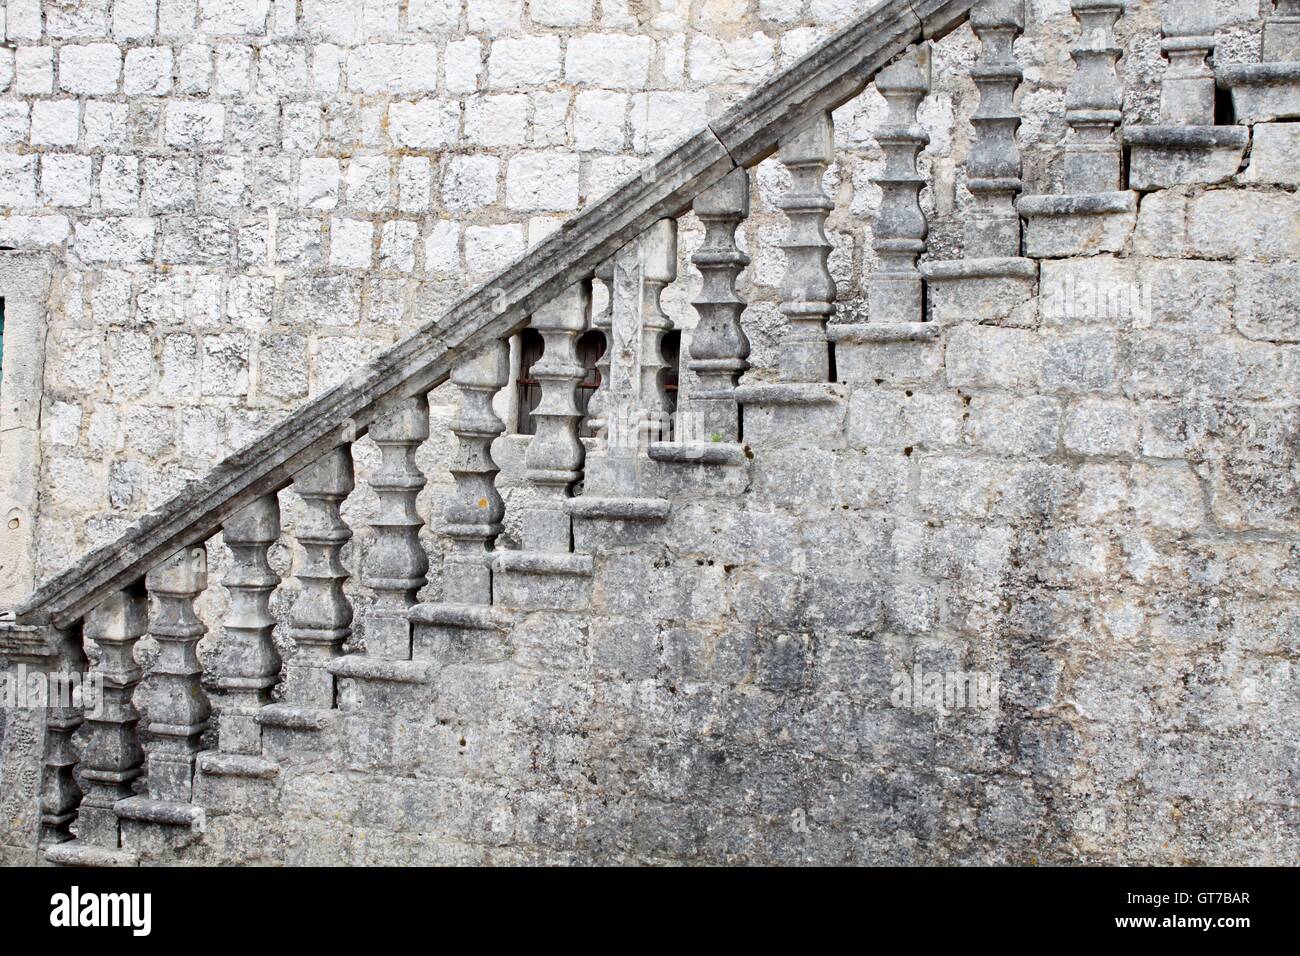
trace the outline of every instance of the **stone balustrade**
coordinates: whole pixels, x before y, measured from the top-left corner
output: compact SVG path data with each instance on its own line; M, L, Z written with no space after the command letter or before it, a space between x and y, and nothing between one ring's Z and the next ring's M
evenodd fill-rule
M285 424L274 469L240 472L240 490L201 520L172 527L169 554L132 579L124 567L94 572L104 582L128 583L102 594L98 583L61 606L65 624L82 620L112 680L111 706L95 719L81 761L89 789L76 844L108 851L129 849L135 824L202 830L196 775L274 776L287 734L329 736L339 714L365 721L395 699L382 688L398 684L423 702L438 667L471 654L488 654L511 613L584 606L598 549L636 543L680 501L719 487L743 489L749 453L771 439L814 445L844 422L846 382L862 382L906 348L932 356L945 322L988 319L1008 297L1024 300L1038 275L1033 259L1021 256L1020 213L1030 220L1024 243L1033 257L1109 249L1131 230L1136 201L1122 174L1115 23L1125 9L1121 0L1073 0L1082 35L1067 104L1066 193L1023 197L1014 97L1021 73L1012 53L1025 17L1020 0L987 0L971 19L982 50L973 75L981 93L967 183L976 204L959 266L926 264L928 229L919 159L929 140L919 112L931 86L931 53L918 3L903 4L917 25L902 41L860 40L875 52L868 72L861 54L835 63L844 84L783 94L787 115L769 116L764 149L736 115L672 160L690 166L672 190L595 236L567 230L532 256L573 256L513 293L500 318L442 330L436 361L417 334L356 385L322 397L331 410L305 431ZM870 73L889 111L877 137L886 161L875 181L884 195L871 239L879 264L867 279L869 322L839 325L826 224L836 207L822 182L835 157L831 109L861 90ZM750 352L736 280L749 261L736 234L749 216L750 168L774 151L791 179L778 204L788 220L779 308L783 323L775 381L742 382ZM516 549L499 548L508 514L491 448L503 429L492 402L508 380L507 339L529 326L540 335L545 349L531 370L542 391L525 453ZM691 398L703 428L674 428L665 391L664 335L673 328L661 297L678 278L677 218L689 209L704 223L704 238L691 259L703 278L695 303L700 322L682 351L699 382ZM450 492L440 532L450 544L432 583L418 502L427 481L415 455L430 434L427 393L448 379L459 391ZM217 645L226 665L214 685L217 698L216 751L200 753L211 715L196 647L207 630L194 607L207 585L206 543L219 529L232 558L223 582L231 597ZM1172 15L1166 28L1173 65L1164 119L1190 126L1208 119L1202 29ZM380 449L380 467L369 480L379 505L361 567L347 559L353 532L340 510L354 488L352 444L364 430ZM76 811L71 734L79 719L74 713L53 734L47 757L50 843L67 839ZM291 488L300 500L284 522L297 547L283 633L293 652L279 661L272 601L282 584L268 557L280 535L280 492ZM601 427L589 453L580 434L579 386L588 372L577 352L578 338L594 327L607 336L591 418ZM130 693L141 677L130 650L147 629L162 649L145 679L150 740L142 750ZM931 297L932 288L955 282L968 300L972 281L1005 282L983 296L993 304L963 317ZM369 599L359 616L365 648L356 639L347 587L354 573ZM609 310L592 317L590 283L598 278L610 291ZM627 192L599 213L616 219ZM428 583L440 600L419 601Z

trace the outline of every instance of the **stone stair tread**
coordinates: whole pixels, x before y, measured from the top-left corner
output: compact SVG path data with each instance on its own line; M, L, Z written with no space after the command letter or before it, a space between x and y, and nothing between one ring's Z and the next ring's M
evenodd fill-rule
M204 808L193 804L171 801L159 800L144 796L138 796L119 801L114 808L119 818L147 822L179 826L187 826L202 831L206 823L206 814Z
M583 554L539 552L533 551L503 551L498 554L493 563L494 569L505 572L565 576L590 576L593 571L593 560L591 555Z
M428 662L411 660L395 660L356 654L351 654L337 659L329 664L327 669L337 677L362 679L395 683L423 684L430 683L433 678L433 668Z
M279 765L262 757L248 754L233 754L216 751L209 751L198 754L196 764L198 772L211 776L240 777L269 780L277 776L280 771Z
M305 730L322 730L327 728L336 711L282 704L270 704L258 711L256 719L259 724L290 729Z
M690 442L654 442L648 446L648 455L652 460L669 463L690 464L735 465L744 464L747 459L744 446L738 443L726 442L692 441Z
M1249 140L1249 128L1245 126L1186 126L1167 124L1141 124L1122 128L1121 134L1126 145L1135 146L1175 148L1179 149L1222 147L1243 148Z
M508 624L508 615L495 606L448 603L424 603L413 606L409 612L410 620L414 623L426 624L484 630L497 630Z
M830 340L837 343L853 343L858 344L909 341L931 341L939 338L940 328L937 323L927 322L871 322L867 323L843 324L828 327L827 333Z
M75 867L133 867L138 865L138 855L128 850L97 846L77 840L52 845L44 851L44 859L51 864Z
M736 401L741 404L798 406L803 405L832 405L844 399L844 390L833 383L759 383L740 385L735 390Z
M573 517L592 519L623 520L639 520L644 521L661 520L669 514L670 502L665 498L587 496L583 495L570 499L566 503L566 508ZM662 443L653 443L651 449ZM655 457L652 450L651 457Z
M1042 194L1021 196L1016 203L1017 208L1023 215L1032 216L1038 215L1045 216L1097 215L1112 213L1131 213L1137 210L1137 191L1125 190L1099 193L1069 194Z
M933 260L921 263L918 268L926 278L933 280L954 280L988 278L1037 278L1039 270L1037 260L1023 257L988 257L945 260Z

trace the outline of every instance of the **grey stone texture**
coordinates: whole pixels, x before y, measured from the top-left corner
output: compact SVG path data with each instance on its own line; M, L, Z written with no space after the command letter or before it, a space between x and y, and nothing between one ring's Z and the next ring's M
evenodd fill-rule
M978 93L968 71L979 45L954 3L885 3L792 72L780 71L851 10L830 4L700 3L649 16L583 4L269 4L199 1L138 20L94 3L51 3L34 22L10 3L6 28L24 52L2 109L8 234L53 254L45 398L41 406L41 575L117 535L193 477L193 497L145 518L124 558L110 548L52 589L56 624L96 607L89 648L130 684L129 646L146 676L135 701L140 726L157 726L114 835L104 820L75 821L77 772L130 772L138 755L111 747L132 707L79 731L77 713L0 718L0 861L72 863L1286 863L1296 856L1297 465L1299 200L1288 177L1285 122L1260 136L1245 175L1142 192L1072 190L1063 116L1078 25L1067 4L1027 4L1018 138L1026 193L1042 199L1022 257L961 256L974 201L963 183ZM600 441L576 437L574 339L605 313L586 278L666 215L678 217L675 268L624 259L683 337L680 414L699 385L732 393L737 429L708 442L652 443L638 459L638 496L585 495L577 481ZM932 36L932 88L916 116L929 141L918 157L931 321L881 322L868 311L886 101L873 88L850 99L848 73L874 72L921 35ZM1130 1L1116 26L1125 121L1158 119L1162 3ZM502 345L530 314L546 337L539 435L517 435ZM893 690L917 672L995 675L995 707L897 706ZM76 636L0 624L0 666L84 666ZM649 107L654 96L714 121L601 204L594 195L675 130ZM160 599L148 628L101 602L146 567ZM827 366L784 351L790 307L809 304ZM690 368L695 299L703 314L716 368ZM1260 33L1254 12L1220 20L1221 33ZM268 707L262 680L278 656L287 663ZM210 464L270 426L268 435L211 473ZM88 207L77 163L43 156L90 157ZM531 246L521 265L459 296ZM407 631L391 628L395 611L414 602ZM801 242L782 210L806 216ZM755 164L741 196L735 166Z

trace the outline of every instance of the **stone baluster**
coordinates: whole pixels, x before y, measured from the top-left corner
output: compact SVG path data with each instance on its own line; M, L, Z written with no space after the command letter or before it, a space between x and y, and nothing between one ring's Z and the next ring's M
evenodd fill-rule
M1023 0L984 0L971 9L970 22L981 44L981 56L970 73L979 91L979 105L971 120L975 135L967 165L967 186L974 199L974 208L964 228L964 257L968 259L1016 257L1020 254L1020 217L1013 204L1022 187L1022 164L1015 134L1022 121L1013 100L1023 74L1013 55L1014 41L1024 27Z
M673 324L660 305L661 292L676 276L677 237L675 220L662 219L616 252L610 289L611 311L608 346L601 362L606 370L599 441L587 465L583 495L638 496L641 485L641 457L648 444L663 439L671 429L664 380L663 337Z
M1192 183L1219 183L1238 173L1250 135L1245 127L1215 125L1215 77L1206 60L1214 48L1218 17L1213 5L1199 0L1166 0L1162 24L1162 47L1170 62L1161 83L1160 123L1125 127L1124 140L1130 148L1130 185L1137 190L1151 190Z
M148 599L142 588L134 588L117 592L99 604L85 618L84 635L100 649L98 669L103 681L102 700L97 716L87 715L91 731L82 756L81 775L89 786L79 808L78 842L115 850L120 846L120 823L114 805L132 796L132 784L143 772L144 755L138 732L139 715L133 705L133 694L143 675L133 656L135 645L148 629Z
M64 843L71 839L70 827L75 820L82 793L76 779L78 756L72 737L84 722L84 709L70 700L50 700L45 722L46 741L39 802L41 827L40 843L44 846ZM64 674L85 673L87 665L81 643L81 632L79 628L72 632L63 634L58 655L49 673L56 669Z
M195 613L194 601L207 587L207 551L202 546L183 549L146 574L146 587L156 603L149 634L159 643L159 654L149 674L148 730L153 739L147 755L147 784L150 799L170 803L189 803L192 797L194 765L202 734L208 727L211 706L201 684L202 667L197 654L197 645L207 629Z
M533 506L524 510L522 517L522 542L524 551L567 553L571 550L571 523L564 502L581 476L586 452L578 434L581 413L577 404L577 390L586 373L575 351L577 339L588 326L590 307L590 285L585 280L570 287L534 313L531 326L541 334L545 348L541 359L533 366L532 375L541 384L541 401L533 413L537 425L525 456L525 476L537 492Z
M416 603L418 591L426 584L429 563L418 535L424 523L416 507L417 498L427 481L415 462L416 451L429 435L428 399L421 395L401 400L373 423L368 433L381 452L381 466L369 481L378 498L378 510L371 525L375 532L363 568L363 584L374 592L374 603L367 613L365 633L368 655L393 660L409 660L411 651L410 608Z
M1207 59L1216 45L1217 14L1214 5L1203 0L1165 0L1162 22L1162 49L1168 58L1169 66L1161 82L1161 123L1186 126L1210 126L1214 125L1215 81Z
M1283 160L1289 155L1294 138L1290 129L1272 126L1276 121L1300 119L1300 0L1276 0L1263 25L1260 63L1237 64L1216 68L1217 84L1230 90L1237 123L1250 124L1271 124L1265 135L1265 150L1270 154L1277 152Z
M693 210L705 227L705 238L691 260L702 274L701 291L693 303L700 319L691 339L689 367L696 375L699 383L691 400L700 417L702 438L716 437L725 442L737 442L741 436L741 425L735 391L739 376L747 369L750 343L739 321L747 303L737 294L736 279L751 260L737 247L736 230L749 214L749 171L739 167L694 199Z
M1014 43L1024 25L1024 0L982 0L971 9L970 22L981 43L980 59L970 71L980 94L979 105L971 120L975 136L967 166L967 186L975 202L963 230L963 259L927 261L920 269L927 280L927 299L930 321L941 325L957 322L999 322L1008 320L1026 305L1035 295L1038 270L1035 261L1021 256L1021 221L1015 200L1022 187L1022 162L1015 135L1021 120L1013 99L1023 74L1014 57Z
M780 351L779 372L784 382L821 383L829 381L829 349L825 326L835 310L836 287L827 264L832 247L823 228L834 204L822 189L822 178L833 159L831 114L822 112L797 131L781 139L778 157L791 173L792 186L779 203L789 219L789 231L783 246L788 261L781 287L781 309L789 325Z
M1124 0L1072 0L1071 9L1080 26L1080 38L1072 53L1076 68L1066 92L1066 123L1070 130L1064 158L1064 195L1022 196L1016 205L1028 222L1025 251L1031 258L1064 257L1122 250L1136 225L1137 193L1126 190L1122 149L1117 130L1122 120L1123 89L1115 66L1122 52L1115 39L1115 24L1125 9Z
M48 854L71 841L70 829L81 794L73 773L78 759L70 737L82 721L82 708L68 708L66 730L57 712L49 708L17 707L5 714L8 764L3 767L6 790L0 797L0 808L9 815L7 822L16 832L38 827L40 845ZM84 662L80 623L71 634L62 634L52 626L21 624L0 614L0 658L12 666L6 677L24 682L42 683L53 672L75 666L74 661ZM34 821L27 816L32 809L36 811Z
M293 486L303 500L303 514L295 533L300 546L300 561L295 573L301 587L291 609L289 631L296 648L286 672L285 704L327 710L335 705L335 681L328 667L350 636L353 609L342 587L350 575L341 562L342 549L352 537L352 531L340 516L340 506L354 487L353 466L349 445L341 445L294 475Z
M1295 64L1300 58L1300 0L1275 0L1272 15L1265 21L1261 53L1263 62Z
M610 389L609 385L613 336L613 288L615 268L615 260L613 256L596 267L594 275L603 285L607 293L607 302L604 310L592 319L592 327L604 335L606 346L596 365L598 373L599 383L588 404L587 417L593 434L602 435L608 426L607 416L610 400Z
M677 278L677 225L674 219L661 219L642 236L640 260L642 302L640 310L641 342L639 352L639 411L641 420L638 445L643 446L645 442L671 439L671 423L665 386L665 373L668 366L662 351L663 337L673 326L672 320L662 308L661 296L665 288Z
M1122 179L1122 150L1116 131L1122 121L1123 90L1115 67L1122 52L1115 40L1114 27L1125 6L1123 0L1072 0L1071 9L1081 26L1080 42L1071 50L1076 68L1066 92L1066 123L1072 132L1065 148L1065 191L1076 194L1095 194L1120 190Z
M270 600L281 579L270 567L267 553L280 536L280 513L277 495L271 494L255 500L223 522L223 538L232 555L230 567L222 582L230 595L220 648L223 666L215 684L220 693L218 721L220 751L231 754L260 755L262 751L261 728L255 717L271 699L271 691L279 679L282 664L273 639L275 619L270 610Z
M1262 57L1264 62L1293 62L1300 61L1300 0L1275 0L1272 15L1266 21L1263 32Z
M443 567L443 598L445 603L463 605L489 605L492 599L491 564L496 537L500 533L506 508L494 481L499 470L491 454L492 443L505 429L493 409L493 397L507 383L509 375L508 343L500 341L469 359L462 360L452 369L451 380L461 393L458 414L450 426L458 444L450 468L456 486L445 507L445 532L453 544Z
M918 257L925 252L929 225L918 198L926 180L918 173L917 158L930 138L917 119L918 106L930 90L930 51L924 44L877 75L876 86L889 108L885 123L875 134L886 159L883 173L872 180L882 189L882 200L875 225L873 246L880 261L870 280L868 302L871 322L918 322L924 318L923 280L917 266Z

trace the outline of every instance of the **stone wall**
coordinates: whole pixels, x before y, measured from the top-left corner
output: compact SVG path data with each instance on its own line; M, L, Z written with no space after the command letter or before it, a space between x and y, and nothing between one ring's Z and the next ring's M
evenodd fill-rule
M1135 235L1120 255L1044 263L1043 294L1002 324L949 323L936 341L876 347L827 413L798 427L746 420L751 463L676 500L668 524L634 549L603 541L589 607L525 613L504 641L443 662L432 702L398 717L355 714L336 760L292 765L273 788L209 794L209 836L185 853L202 860L357 861L1291 862L1295 853L1297 588L1295 268L1300 219L1293 157L1260 141L1240 183L1145 195ZM829 3L641 5L542 3L19 2L8 0L5 27L14 60L0 104L0 244L50 250L55 262L43 411L37 567L45 575L107 538L221 456L515 256L687 128L696 126L858 10ZM861 320L881 156L870 135L884 107L872 90L836 113L837 162L828 175L842 321ZM974 40L966 27L936 45L935 92L923 105L932 257L959 256ZM1068 50L1077 31L1065 0L1032 1L1020 57L1027 192L1050 192L1059 181ZM754 213L744 230L754 382L775 365L783 172L770 160L754 173ZM1135 1L1120 24L1129 123L1154 117L1160 4ZM895 705L896 677L919 671L995 674L1001 690L995 710ZM1249 1L1222 3L1221 61L1257 59L1258 9ZM421 512L438 515L450 396L437 392ZM664 301L689 334L697 275L685 262L700 236L690 217L682 222L682 275ZM361 533L344 559L358 568L373 497L360 481L346 514ZM214 630L224 596L212 587L203 608ZM508 470L525 438L497 442ZM355 446L361 476L375 463L372 444ZM216 582L227 556L219 540L209 547ZM279 545L272 562L284 574L291 554ZM1118 292L1118 310L1086 290Z
M199 799L209 810L205 839L185 850L143 842L144 860L316 863L820 862L825 863L1291 863L1297 846L1297 639L1300 635L1300 513L1295 492L1300 338L1294 329L1299 170L1287 188L1182 189L1144 199L1136 237L1123 254L1043 262L1043 292L1010 325L946 324L940 339L872 350L840 383L830 406L746 416L747 463L662 481L679 489L666 524L636 531L615 523L579 522L574 547L597 555L590 587L532 597L506 633L435 652L433 687L347 690L337 751L270 750L284 770L275 785L209 780ZM924 697L927 679L986 674L998 685L992 706ZM1079 294L1063 309L1052 289L1142 290L1137 296Z
M514 257L686 130L694 128L858 12L861 5L820 0L706 0L629 4L614 0L406 0L117 0L14 0L6 4L0 70L0 245L51 250L55 260L54 310L48 337L38 572L47 576L115 534L213 462ZM938 258L957 254L955 220L968 197L960 183L974 93L966 69L974 59L973 38L966 27L939 45L935 90L923 113L933 141L921 161L933 184L923 198L936 218L931 246ZM830 223L846 319L861 313L860 284L872 266L870 223L879 193L868 180L882 161L871 135L884 103L870 90L836 115L840 159L829 175L840 208ZM1022 136L1031 188L1050 190L1065 130L1061 119L1074 25L1066 0L1034 0L1019 54L1027 69ZM747 277L756 363L771 363L783 220L772 204L782 187L779 166L761 167L746 241L756 260ZM1134 119L1150 108L1159 69L1156 2L1135 3L1120 25ZM1226 55L1257 56L1254 0L1224 4ZM668 310L688 327L694 270L684 266ZM686 223L684 253L699 234Z

